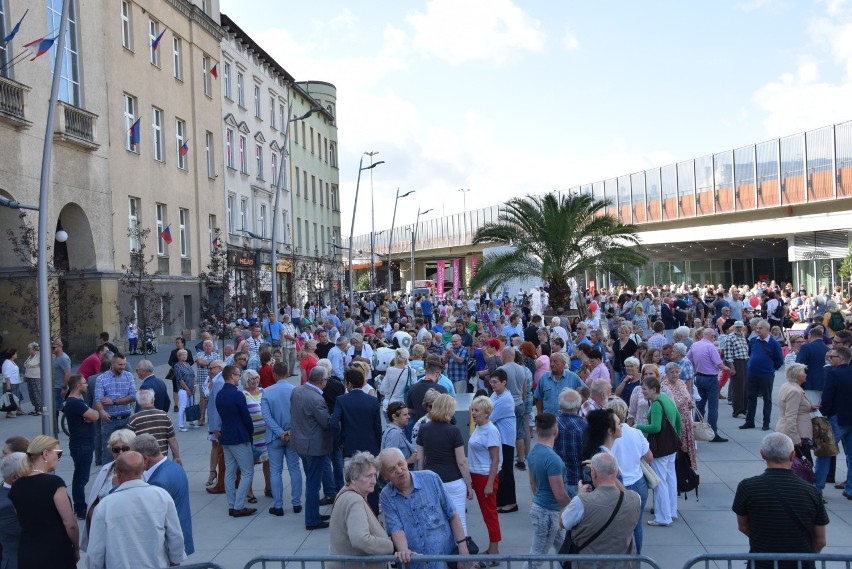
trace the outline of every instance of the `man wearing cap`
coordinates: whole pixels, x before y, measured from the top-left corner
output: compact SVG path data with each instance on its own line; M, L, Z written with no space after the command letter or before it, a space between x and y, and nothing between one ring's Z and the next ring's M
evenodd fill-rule
M746 391L747 377L748 345L745 336L745 326L743 321L737 320L727 335L723 348L724 358L730 370L730 376L728 390L728 399L731 403L733 408L732 416L736 418L740 415L746 413Z
M327 359L331 362L332 368L332 377L336 378L337 380L342 381L345 370L349 362L349 358L347 355L348 339L342 335L337 338L336 345L329 350L328 357Z

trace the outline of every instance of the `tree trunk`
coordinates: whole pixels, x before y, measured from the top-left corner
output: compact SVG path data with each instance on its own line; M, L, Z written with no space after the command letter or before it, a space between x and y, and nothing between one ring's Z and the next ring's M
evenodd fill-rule
M567 312L570 308L570 303L571 291L566 282L558 283L551 282L548 289L549 299L549 303L554 311L561 307Z

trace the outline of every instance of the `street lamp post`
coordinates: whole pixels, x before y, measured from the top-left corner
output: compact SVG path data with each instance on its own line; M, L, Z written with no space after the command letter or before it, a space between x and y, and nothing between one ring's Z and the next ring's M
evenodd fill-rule
M421 212L419 208L418 209L416 221L412 230L412 234L410 258L411 268L410 267L411 277L411 286L409 292L409 294L413 293L415 277L415 250L416 238L419 222L419 216L431 212L432 208Z
M353 251L354 229L355 218L357 210L357 204L359 192L361 172L364 170L371 170L377 166L384 163L384 161L380 161L372 163L368 166L363 166L363 154L359 161L359 167L356 185L356 192L353 207L353 211L351 223L349 247L349 273L348 277L349 297L349 306L351 311L354 305L353 267Z
M394 208L391 226L388 241L388 268L387 272L388 276L387 284L388 290L388 296L392 297L392 278L391 265L392 245L395 217L398 201L400 199L408 196L415 192L415 190L411 190L401 195L399 193L399 187L396 192L396 196L394 204Z
M371 253L370 264L370 290L375 289L375 237L377 236L375 233L375 210L374 199L373 176L372 170L370 170L371 218L371 226L370 249ZM373 156L379 153L378 151L368 151L363 154L370 156L371 165L373 162Z
M306 113L298 117L291 118L286 121L283 134L285 142L284 150L277 180L276 193L272 213L272 230L270 250L271 256L271 286L272 290L271 295L272 312L278 319L277 276L277 253L276 249L277 241L277 227L280 196L282 187L289 178L284 179L285 169L285 164L287 163L290 153L290 145L289 128L291 123L303 120L307 118L312 114L323 110L319 107L313 107ZM289 88L288 91L288 113L290 108L289 97ZM286 171L289 175L289 167Z

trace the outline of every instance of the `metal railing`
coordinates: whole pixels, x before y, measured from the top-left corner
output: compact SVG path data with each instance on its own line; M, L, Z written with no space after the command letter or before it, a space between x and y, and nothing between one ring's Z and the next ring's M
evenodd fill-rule
M221 565L211 562L203 562L201 563L190 564L188 565L184 564L180 565L181 569L225 569Z
M828 554L778 553L732 553L730 554L704 554L691 558L684 564L683 569L701 568L706 569L714 568L741 569L744 561L746 569L804 569L813 568L820 569L839 568L852 569L852 555Z
M59 104L62 111L58 116L58 121L56 133L64 139L75 143L88 149L95 149L100 146L95 142L95 124L98 116L93 113L61 101Z
M25 93L29 88L15 81L5 77L0 77L0 115L4 115L17 123L26 122L25 113Z
M571 568L580 569L660 569L659 565L653 560L645 556L635 555L527 555L469 555L465 556L443 555L418 555L408 564L398 563L394 556L263 556L254 558L245 564L244 569L283 569L289 565L291 569L326 569L327 565L344 569L366 569L367 565L380 566L395 562L400 569L405 569L409 566L424 567L429 563L440 563L446 567L446 563L465 563L466 568L486 566L488 562L498 562L503 569L521 569L528 563L540 569L562 569L562 563L572 562Z

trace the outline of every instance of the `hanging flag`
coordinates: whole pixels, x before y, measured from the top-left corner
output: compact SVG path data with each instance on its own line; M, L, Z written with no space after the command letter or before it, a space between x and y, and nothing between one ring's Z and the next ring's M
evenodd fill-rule
M188 140L184 142L184 144L179 148L179 152L180 156L184 156L188 153L189 149Z
M218 78L218 63L217 63L211 68L210 73L214 78Z
M141 117L134 122L129 130L130 134L130 144L139 144L141 140L140 123Z
M156 38L152 43L151 46L152 51L156 51L157 50L161 40L166 30L165 28Z
M28 8L21 18L11 31L7 36L3 38L2 43L4 46L12 41L12 40L18 32L23 21L28 12Z
M163 240L167 245L172 243L173 240L170 231L170 226L167 226L160 234L160 235Z
M212 245L213 249L218 249L220 244L219 239L219 235L215 236L212 242Z
M24 45L24 47L29 47L37 45L36 54L30 61L32 61L39 57L51 49L54 43L58 39L58 35L52 38L48 38L47 36L38 39Z

